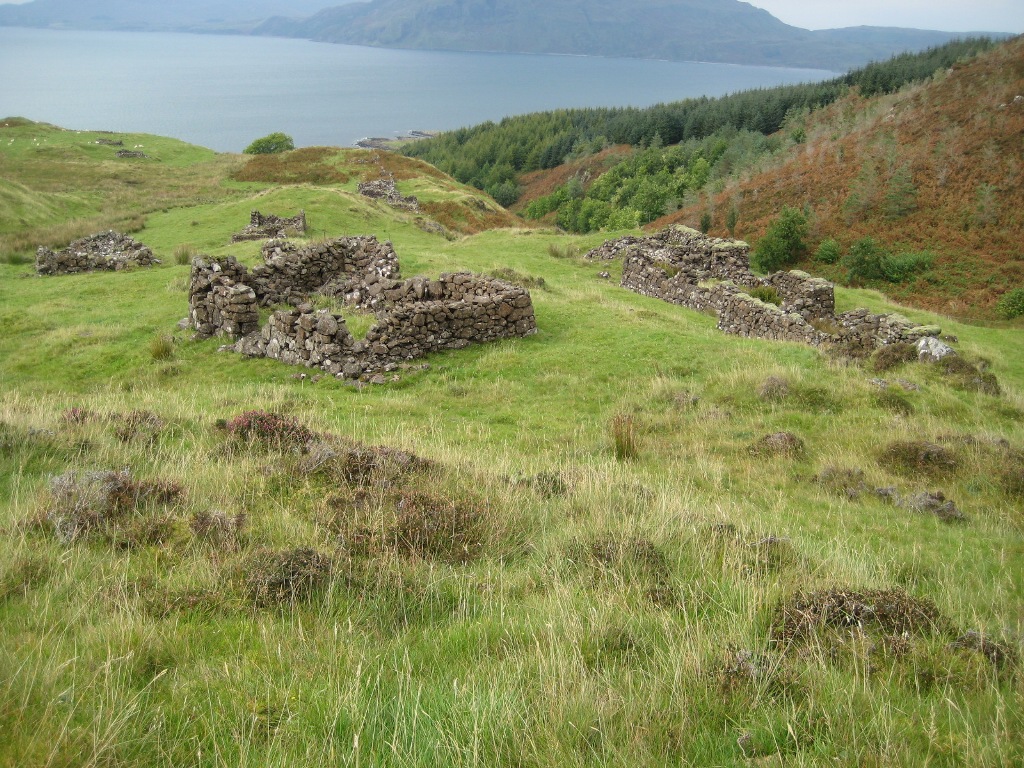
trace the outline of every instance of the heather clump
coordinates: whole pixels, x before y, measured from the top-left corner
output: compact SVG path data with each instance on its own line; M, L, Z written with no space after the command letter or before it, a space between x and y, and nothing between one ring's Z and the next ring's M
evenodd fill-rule
M299 422L296 418L260 410L249 410L225 422L225 429L233 439L251 446L269 450L283 450L300 448L314 439L316 434Z

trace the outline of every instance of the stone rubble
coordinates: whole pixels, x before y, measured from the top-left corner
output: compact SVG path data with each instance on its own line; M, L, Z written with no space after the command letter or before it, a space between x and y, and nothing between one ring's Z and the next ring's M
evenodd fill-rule
M393 174L382 167L380 171L381 179L358 183L358 194L374 199L382 200L393 207L414 212L419 212L419 206L418 199L414 196L404 197L398 192Z
M257 210L252 210L250 216L250 224L242 231L232 235L232 242L259 240L271 238L285 238L290 235L299 236L304 235L308 227L304 211L300 211L298 215L290 218L279 217L271 214L263 214Z
M72 274L91 271L118 271L135 266L150 266L161 263L153 254L152 249L124 234L111 230L74 241L58 252L42 246L38 248L35 263L36 272L41 275Z

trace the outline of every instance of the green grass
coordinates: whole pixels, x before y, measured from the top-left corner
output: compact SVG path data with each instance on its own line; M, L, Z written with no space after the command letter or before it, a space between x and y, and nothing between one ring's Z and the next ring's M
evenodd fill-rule
M739 765L1014 765L1024 758L1020 667L996 668L979 653L952 648L953 631L911 632L899 654L884 631L824 631L788 649L771 643L773 616L796 591L894 589L933 602L955 630L973 629L1019 650L1024 596L1022 498L1009 481L1024 447L1024 343L1018 330L962 324L907 309L904 314L959 336L963 352L988 359L1005 392L1001 398L965 390L918 362L883 374L833 361L811 348L725 336L712 318L618 288L619 265L553 257L548 248L586 250L604 240L524 229L492 231L449 242L341 187L222 184L233 159L185 149L166 183L184 195L185 177L204 178L211 195L173 206L155 181L128 212L146 212L146 227L135 235L165 259L158 268L36 279L30 265L0 264L0 721L0 765ZM216 351L221 341L194 342L174 324L187 313L187 266L173 263L178 245L256 263L258 243L229 243L253 207L282 214L305 208L314 235L371 234L393 241L405 275L508 269L544 279L546 290L533 290L538 335L429 356L430 370L402 371L397 383L357 390L333 379L294 379L299 369ZM46 523L55 503L47 484L57 474L127 468L137 480L180 484L181 499L132 509L72 543L62 543ZM353 480L333 458L311 470L315 456L235 441L217 423L256 408L297 419L341 452L342 438L409 451L434 463L430 469ZM332 564L306 598L280 605L256 605L248 597L267 553L312 547ZM865 487L944 491L969 518L957 526L886 503L868 491L853 499L812 480L828 466L862 471ZM957 455L956 468L936 478L900 475L882 457L888 444L913 440L937 441ZM794 432L807 446L802 457L753 457L748 447L777 430ZM30 196L41 194L53 169L37 157L4 178ZM878 375L919 385L903 394L913 412L885 407L870 379ZM839 308L892 309L878 293L837 289ZM218 512L247 521L219 535L197 533L196 518ZM11 234L30 242L66 214L45 210ZM630 420L633 457L620 462L610 429L615 419ZM83 182L78 192L86 208L121 215L109 199ZM769 376L786 380L777 398L758 396ZM154 338L173 336L172 357L154 354ZM749 652L759 674L736 671L739 651Z

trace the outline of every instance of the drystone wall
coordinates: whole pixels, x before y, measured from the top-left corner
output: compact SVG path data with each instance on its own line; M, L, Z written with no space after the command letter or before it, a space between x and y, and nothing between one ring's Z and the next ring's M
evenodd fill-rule
M35 263L37 273L41 275L70 274L91 271L117 271L136 266L150 266L160 263L149 247L126 235L111 230L74 241L61 251L54 251L45 247L38 247Z
M263 214L257 210L252 210L250 216L250 223L245 229L231 236L233 242L260 240L270 238L284 238L290 235L300 236L306 233L307 225L304 211L293 217L285 218L270 214Z
M717 315L719 330L740 336L802 342L818 346L833 344L866 351L898 341L915 341L923 336L939 334L938 328L917 326L898 315L876 315L863 310L855 310L836 316L835 311L834 285L800 271L778 272L763 278L754 275L749 266L749 245L740 241L711 238L686 227L671 227L648 238L627 237L605 243L587 254L590 259L623 258L622 286L639 293ZM761 301L748 293L754 288L772 288L779 295L779 306Z
M265 263L250 270L231 257L220 260L195 259L192 266L189 321L199 339L221 334L235 340L234 350L248 356L273 358L288 363L317 367L338 377L363 380L433 351L461 348L473 343L530 335L537 331L531 297L526 289L498 280L468 273L442 274L437 280L420 277L400 281L398 263L390 243L381 243L371 236L340 239L298 250L290 243L270 242L263 247ZM353 338L342 315L316 309L306 301L311 293L337 295L350 305L373 309L378 321L360 341ZM295 308L274 312L262 330L259 326L259 307L290 302Z
M436 351L462 348L470 344L528 335L537 332L530 294L521 287L469 273L442 274L438 280L413 279L405 281L400 289L405 296L378 313L378 321L360 341L353 338L342 315L304 305L296 309L275 312L261 331L244 336L233 348L246 356L274 358L286 363L316 367L341 378L363 379L378 373L392 371L403 363ZM416 298L419 286L426 289L422 298Z
M190 323L203 338L215 335L240 336L256 330L251 319L261 306L304 303L312 293L336 296L359 307L373 307L385 284L399 278L399 264L391 243L378 241L373 235L337 239L301 247L287 240L270 240L261 247L264 263L249 269L232 257L206 260L200 257L193 261L189 294L190 308ZM232 289L241 284L251 292L253 308L248 308L238 291Z

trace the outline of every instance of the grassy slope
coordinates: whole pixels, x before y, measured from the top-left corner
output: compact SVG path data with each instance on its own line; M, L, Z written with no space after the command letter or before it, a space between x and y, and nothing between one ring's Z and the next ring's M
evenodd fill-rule
M883 653L896 639L845 632L783 651L769 644L771 618L781 602L799 589L896 587L933 602L955 625L1019 643L1024 593L1021 500L1004 486L1001 473L1024 446L1024 340L1019 332L959 324L916 311L907 314L958 335L965 353L987 357L1007 392L1000 398L963 390L917 363L890 374L921 386L905 396L914 413L900 416L878 401L869 371L831 362L809 348L724 337L708 317L617 288L617 267L551 257L547 247L571 241L546 230L494 230L452 240L424 232L410 216L352 195L368 153L321 153L346 181L282 184L227 179L242 161L189 147L178 169L146 184L128 211L148 214L138 236L166 260L155 269L41 279L27 265L0 264L0 665L0 765L384 764L389 765L730 765L743 761L742 743L766 765L1009 765L1024 759L1021 676L1010 667L999 674L978 654L948 648L949 636L911 633L905 653ZM548 290L533 290L540 334L430 357L428 371L404 372L401 382L357 391L332 380L297 380L291 367L216 353L217 341L195 343L178 331L173 360L153 360L150 343L185 314L188 267L172 263L177 244L255 261L257 244L226 244L253 207L285 215L304 207L316 235L373 234L393 240L405 274L506 267L546 279ZM445 498L474 494L484 507L481 557L464 563L387 548L361 556L339 532L358 519L380 531L394 511L387 503L366 508L343 482L297 472L300 456L234 448L213 423L252 407L291 414L313 428L412 450L444 467L409 487ZM48 509L47 477L64 471L125 468L184 486L184 501L152 515L171 519L162 544L147 544L138 527L64 546L33 520ZM311 546L336 558L336 574L310 599L276 609L247 604L244 585L261 548ZM863 470L868 485L945 491L970 518L952 526L875 500L832 495L809 479L829 465ZM26 198L53 201L50 182L79 148L75 134L28 126L38 140L63 144L56 163L45 148L15 154L0 142L3 176ZM959 469L934 478L906 476L878 458L881 448L895 439L936 439L957 453ZM218 543L197 537L188 524L195 514L216 509L250 515L245 535ZM764 433L791 429L808 444L804 458L752 458L746 448ZM472 195L434 175L399 180L399 191L439 202ZM621 463L612 454L608 425L617 414L633 417L640 456ZM103 182L73 188L87 216L120 214ZM56 226L67 213L53 209L12 228L10 237L29 239ZM542 472L559 474L568 492L552 497L512 481ZM117 414L149 410L166 422L159 430L124 430ZM881 294L843 290L838 304L889 308ZM769 375L787 379L789 396L767 403L756 392ZM204 180L202 200L178 207L162 202L197 180ZM753 677L732 670L737 649L750 650L761 671ZM71 425L60 414L69 407L89 408L107 418ZM106 161L79 166L107 180ZM716 522L736 525L738 539L716 528ZM585 249L604 237L571 239Z

